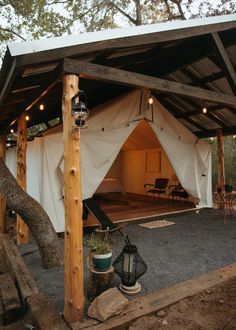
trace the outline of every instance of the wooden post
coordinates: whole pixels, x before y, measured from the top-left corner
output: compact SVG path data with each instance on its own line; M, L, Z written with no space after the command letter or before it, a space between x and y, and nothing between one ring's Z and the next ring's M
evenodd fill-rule
M78 91L78 85L79 79L77 75L63 75L63 94L62 101L63 123L64 158L64 195L65 217L64 255L64 317L67 322L75 322L80 320L83 313L84 301L83 254L83 234L82 211L81 179L80 160L80 132L79 128L74 127L74 120L71 114L71 99Z
M2 194L0 192L0 233L5 233L6 231L6 201ZM0 157L2 157L5 162L6 154L6 138L5 134L2 134L0 137Z
M26 158L27 136L27 130L25 116L25 112L24 112L19 116L18 121L18 125L17 148L17 158L16 171L17 181L23 190L26 190ZM17 213L17 244L27 244L28 242L28 227Z
M217 129L217 138L218 156L218 185L222 185L222 187L225 183L225 175L224 158L224 147L222 129Z

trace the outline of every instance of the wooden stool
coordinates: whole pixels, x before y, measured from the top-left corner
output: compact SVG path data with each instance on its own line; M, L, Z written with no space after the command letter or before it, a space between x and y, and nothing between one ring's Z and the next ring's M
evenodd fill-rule
M110 269L104 272L100 272L93 270L95 269L90 269L90 274L89 283L88 287L87 294L89 301L91 301L99 295L110 288L113 287L114 273L114 268L110 266Z

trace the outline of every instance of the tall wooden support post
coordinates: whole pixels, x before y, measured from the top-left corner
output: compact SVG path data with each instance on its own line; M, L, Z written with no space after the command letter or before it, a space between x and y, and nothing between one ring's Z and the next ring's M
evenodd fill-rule
M71 112L71 99L78 91L78 85L79 79L77 75L63 75L63 96L62 101L63 123L64 158L64 194L65 216L64 256L64 318L69 322L75 322L80 320L83 312L84 303L83 264L83 235L82 212L81 178L80 161L80 133L79 129L74 127L74 121Z
M6 231L6 201L2 194L0 192L0 233L5 233ZM6 138L5 134L2 134L0 137L0 157L2 157L5 162L6 154Z
M224 158L224 143L223 138L222 129L218 129L217 132L217 138L218 156L218 185L224 185L225 183L225 175Z
M27 129L26 125L25 112L24 112L19 116L18 121L18 127L17 148L16 173L18 185L19 184L23 190L26 190L26 158L27 136ZM27 244L28 242L28 227L24 222L18 214L17 217L17 244Z

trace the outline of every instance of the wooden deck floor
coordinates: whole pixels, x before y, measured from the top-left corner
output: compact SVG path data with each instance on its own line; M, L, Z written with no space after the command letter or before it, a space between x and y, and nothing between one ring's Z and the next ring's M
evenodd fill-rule
M150 218L158 216L190 210L195 208L194 204L190 202L182 201L176 201L172 202L171 200L160 198L161 199L153 198L148 196L131 194L127 193L125 197L115 193L113 194L106 194L99 196L96 200L101 208L113 222L123 222L132 221L140 219ZM88 219L84 223L84 227L94 226L99 224L95 217L91 214L89 214Z

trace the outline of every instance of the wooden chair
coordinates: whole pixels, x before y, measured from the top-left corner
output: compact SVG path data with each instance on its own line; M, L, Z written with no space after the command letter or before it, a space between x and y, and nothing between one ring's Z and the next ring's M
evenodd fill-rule
M174 201L175 200L184 200L184 201L188 199L189 195L185 189L179 184L180 185L173 185L169 186L169 195L172 199L172 205Z
M156 178L155 180L155 184L150 184L148 183L144 184L145 192L146 190L146 196L149 193L153 194L153 196L156 195L159 197L164 194L166 195L166 191L169 180L168 178ZM148 187L153 187L152 189L148 189Z
M217 207L221 212L223 216L224 224L227 222L227 215L230 215L231 217L232 218L236 216L236 212L233 205L234 201L236 198L236 194L234 193L230 193L222 192L219 188L216 193L216 201Z

